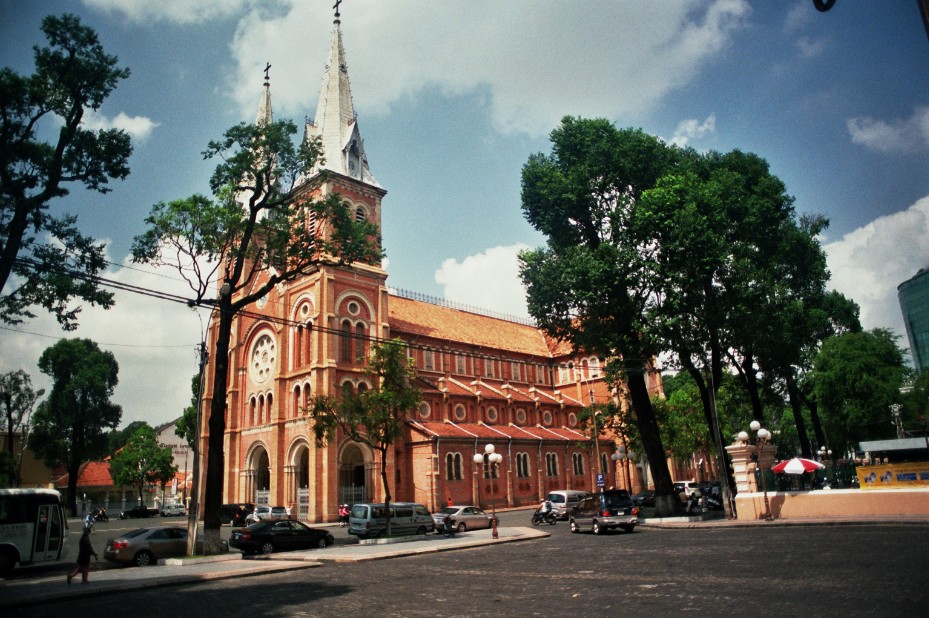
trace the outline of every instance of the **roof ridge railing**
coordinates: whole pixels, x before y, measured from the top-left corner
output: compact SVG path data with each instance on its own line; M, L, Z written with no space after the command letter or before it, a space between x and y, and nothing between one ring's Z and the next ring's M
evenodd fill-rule
M424 302L430 304L501 320L516 323L527 326L538 328L537 322L530 318L517 316L500 312L497 312L478 307L444 299L418 292L400 288L389 288L389 292L394 295L406 299Z

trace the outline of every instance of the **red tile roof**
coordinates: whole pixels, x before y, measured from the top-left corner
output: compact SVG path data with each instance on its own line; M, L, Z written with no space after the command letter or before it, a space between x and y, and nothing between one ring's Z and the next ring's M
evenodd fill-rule
M414 431L429 437L488 440L540 440L566 442L588 441L590 436L568 428L522 427L512 425L489 425L482 423L462 423L440 422L412 421L410 425Z
M389 301L389 324L392 332L423 336L475 346L479 346L511 352L550 358L551 354L545 337L537 328L508 321L392 295Z
M88 462L80 466L78 474L77 487L109 487L114 485L110 472L108 461L100 461L98 462ZM70 475L66 473L55 481L55 486L61 488L67 488Z

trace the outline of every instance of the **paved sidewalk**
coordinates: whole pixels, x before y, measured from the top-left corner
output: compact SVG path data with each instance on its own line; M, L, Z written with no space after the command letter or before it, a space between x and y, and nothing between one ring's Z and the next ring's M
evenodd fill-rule
M13 580L0 585L0 608L26 606L82 596L92 596L152 587L169 586L219 579L235 578L323 566L325 561L346 562L373 560L453 550L547 537L549 533L533 528L514 527L499 529L498 539L493 539L490 530L471 531L448 538L437 535L411 538L402 542L338 545L321 550L294 551L255 557L243 558L238 552L210 559L185 561L177 559L162 561L156 566L115 568L94 571L92 562L89 584L83 585L77 577L69 586L63 574L24 580Z

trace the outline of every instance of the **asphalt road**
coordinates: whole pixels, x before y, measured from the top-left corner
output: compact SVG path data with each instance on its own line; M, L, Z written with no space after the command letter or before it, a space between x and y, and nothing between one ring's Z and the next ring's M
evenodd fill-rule
M924 616L929 598L929 554L925 551L929 524L737 527L690 529L637 529L633 534L571 534L566 523L546 527L550 538L443 553L360 563L329 563L314 569L85 598L30 608L30 615L48 616L124 613L129 602L133 617L171 615L181 604L187 613L210 615L338 616L361 615L398 616L575 616L672 615L691 612L715 615L815 616ZM525 525L526 514L512 514L514 523ZM510 513L500 520L509 526Z

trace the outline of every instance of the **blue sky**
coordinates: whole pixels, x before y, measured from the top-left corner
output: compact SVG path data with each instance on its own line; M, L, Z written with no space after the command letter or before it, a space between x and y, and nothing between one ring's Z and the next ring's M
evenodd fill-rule
M652 2L523 0L453 2L345 0L341 9L342 29L355 105L372 172L384 188L383 231L390 285L511 314L525 314L524 299L516 278L516 251L545 242L523 219L520 209L520 169L531 153L549 151L548 134L565 114L606 118L703 151L740 149L764 156L795 198L798 213L824 213L832 222L824 238L835 287L861 304L864 326L891 328L905 339L895 286L929 264L929 45L915 0L839 0L829 13L817 13L810 0L747 3L737 0ZM199 157L207 142L238 121L255 119L265 62L270 62L274 117L301 120L314 114L332 26L332 0L164 0L0 1L0 63L23 73L32 72L32 45L45 44L38 27L43 15L72 12L98 31L103 46L133 71L90 122L125 128L135 136L131 176L104 197L77 188L55 207L77 214L83 230L107 242L110 260L122 264L153 203L206 191L212 165ZM125 422L142 418L154 424L174 418L188 401L203 316L148 298L119 295L113 311L85 310L77 335L94 339L115 353L122 369L115 400L123 405ZM42 350L63 334L44 316L13 331L0 330L0 372L24 367L42 384L35 364ZM180 293L185 289L172 274L113 268L112 278Z

